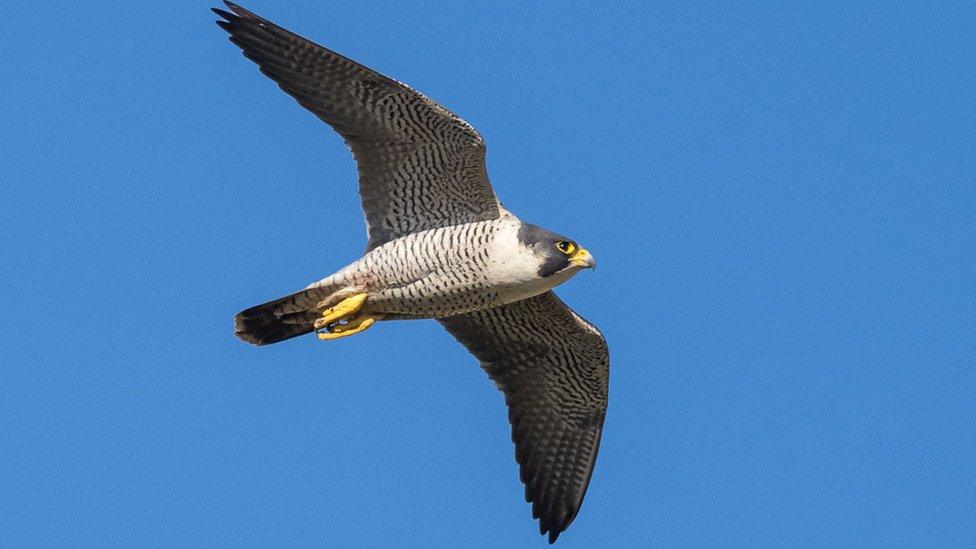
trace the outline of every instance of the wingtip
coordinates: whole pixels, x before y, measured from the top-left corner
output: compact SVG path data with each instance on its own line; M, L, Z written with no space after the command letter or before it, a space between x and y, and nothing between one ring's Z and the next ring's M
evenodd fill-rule
M533 507L533 518L539 519L539 530L541 535L548 535L548 543L553 545L562 532L566 531L575 518L576 513L568 513L554 512L552 509L546 510L539 508L534 503Z
M548 524L544 521L540 520L540 534L544 535L548 534L548 543L552 545L556 541L563 530L560 529L554 525Z
M259 16L235 3L231 2L227 0L224 0L225 5L233 12L238 16L248 18L252 18L261 19Z
M229 12L221 8L215 7L210 8L213 12L226 19L230 19L250 15L251 13L237 4L226 0L224 0L224 6L230 10Z

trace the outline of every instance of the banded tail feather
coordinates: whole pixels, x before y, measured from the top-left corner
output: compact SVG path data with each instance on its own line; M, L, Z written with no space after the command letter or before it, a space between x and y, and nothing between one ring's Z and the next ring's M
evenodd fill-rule
M235 315L235 335L241 340L258 346L276 343L312 332L314 328L313 323L322 315L316 306L332 293L332 288L313 287L247 309Z

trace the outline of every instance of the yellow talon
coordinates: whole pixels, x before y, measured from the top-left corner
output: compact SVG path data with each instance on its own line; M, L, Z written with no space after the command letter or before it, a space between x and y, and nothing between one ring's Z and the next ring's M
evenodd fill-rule
M367 297L367 293L360 293L348 298L344 299L334 306L322 312L322 316L314 322L314 328L318 330L329 326L351 316L359 311Z
M328 327L328 332L319 332L317 335L320 340L330 340L355 335L364 331L373 325L375 321L381 319L383 315L361 315L350 320L345 324L336 324Z

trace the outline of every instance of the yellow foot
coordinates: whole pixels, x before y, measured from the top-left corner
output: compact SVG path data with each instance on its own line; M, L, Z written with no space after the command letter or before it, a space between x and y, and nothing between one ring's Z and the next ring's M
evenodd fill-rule
M367 293L360 293L344 299L334 306L322 312L322 316L313 323L319 339L323 340L336 339L354 335L366 330L382 317L382 315L368 314L358 314L367 298Z
M322 340L328 340L351 336L363 332L373 325L376 321L382 318L382 315L373 315L368 314L361 315L351 319L345 323L335 323L328 326L326 331L317 333L318 338Z
M367 293L360 293L344 299L334 306L322 312L322 316L314 322L314 328L317 330L328 327L342 320L347 319L359 311L367 297Z

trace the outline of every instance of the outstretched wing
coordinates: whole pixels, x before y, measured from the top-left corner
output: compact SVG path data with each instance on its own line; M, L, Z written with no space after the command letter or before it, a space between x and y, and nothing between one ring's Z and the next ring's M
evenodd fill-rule
M358 165L361 201L366 220L369 240L367 250L400 236L418 231L499 217L499 204L486 175L484 140L470 125L446 109L407 86L288 31L230 2L225 2L232 13L214 8L214 12L225 20L216 23L230 34L230 40L269 77L304 107L334 128L352 149Z
M609 368L608 349L604 338L597 329L570 309L551 291L539 296L494 308L439 320L447 330L474 355L505 396L522 481L526 487L526 500L532 503L533 517L540 519L540 533L548 532L550 544L569 526L578 512L591 476L599 445L607 404Z

